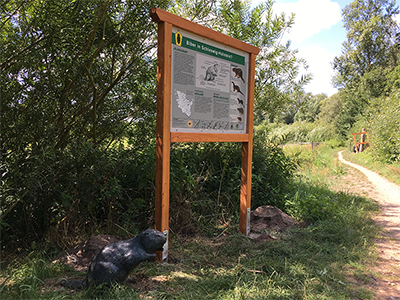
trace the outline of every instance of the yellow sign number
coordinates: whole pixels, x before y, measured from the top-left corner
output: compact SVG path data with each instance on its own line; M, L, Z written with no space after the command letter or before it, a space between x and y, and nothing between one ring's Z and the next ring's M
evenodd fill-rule
M175 33L175 39L176 45L181 46L183 38L182 37L181 33L179 31Z

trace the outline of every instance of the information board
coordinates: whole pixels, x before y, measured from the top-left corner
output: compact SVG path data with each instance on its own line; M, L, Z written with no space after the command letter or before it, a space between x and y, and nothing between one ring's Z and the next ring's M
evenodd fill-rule
M219 43L189 33L181 29L173 27L172 32L171 111L171 132L235 133L246 133L248 93L248 78L249 54Z
M242 152L240 194L240 221L239 228L241 232L248 235L250 230L251 183L252 173L254 91L256 55L260 52L258 48L160 9L152 8L149 15L158 25L157 76L157 105L156 150L155 199L155 228L168 236L169 222L170 156L171 143L192 142L242 142ZM162 253L158 253L157 257L162 260L168 258L168 245L166 244Z

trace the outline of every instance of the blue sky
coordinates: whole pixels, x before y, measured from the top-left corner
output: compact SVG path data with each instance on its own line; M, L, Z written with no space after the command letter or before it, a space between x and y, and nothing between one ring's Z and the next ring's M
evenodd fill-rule
M284 12L288 15L295 13L295 23L292 29L285 37L291 40L292 44L291 48L299 50L299 57L305 58L309 66L308 72L313 73L313 80L305 87L305 91L314 94L324 93L330 96L338 91L331 86L331 79L334 74L331 63L335 57L341 55L341 45L346 39L346 31L343 27L341 16L342 9L353 0L275 0L273 7L274 12L279 13ZM252 0L252 6L264 2L263 0ZM395 1L399 5L400 0Z

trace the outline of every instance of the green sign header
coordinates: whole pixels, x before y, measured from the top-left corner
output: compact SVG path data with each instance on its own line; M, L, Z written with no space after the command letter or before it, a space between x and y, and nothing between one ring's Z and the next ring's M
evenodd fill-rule
M241 65L245 65L245 57L225 50L215 47L187 37L183 36L178 32L172 36L172 42L174 45L178 45L185 48L216 57L222 59L230 61Z

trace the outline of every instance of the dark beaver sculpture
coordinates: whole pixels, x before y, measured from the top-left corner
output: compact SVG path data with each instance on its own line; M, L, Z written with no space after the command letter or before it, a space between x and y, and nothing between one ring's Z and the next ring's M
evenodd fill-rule
M61 285L70 288L80 289L103 284L109 288L113 283L123 283L133 269L143 261L153 261L156 257L155 251L162 250L166 240L166 236L159 231L152 229L148 229L131 239L125 240L112 243L102 248L94 257L90 265L85 279L81 281L79 280L64 280L60 282Z

